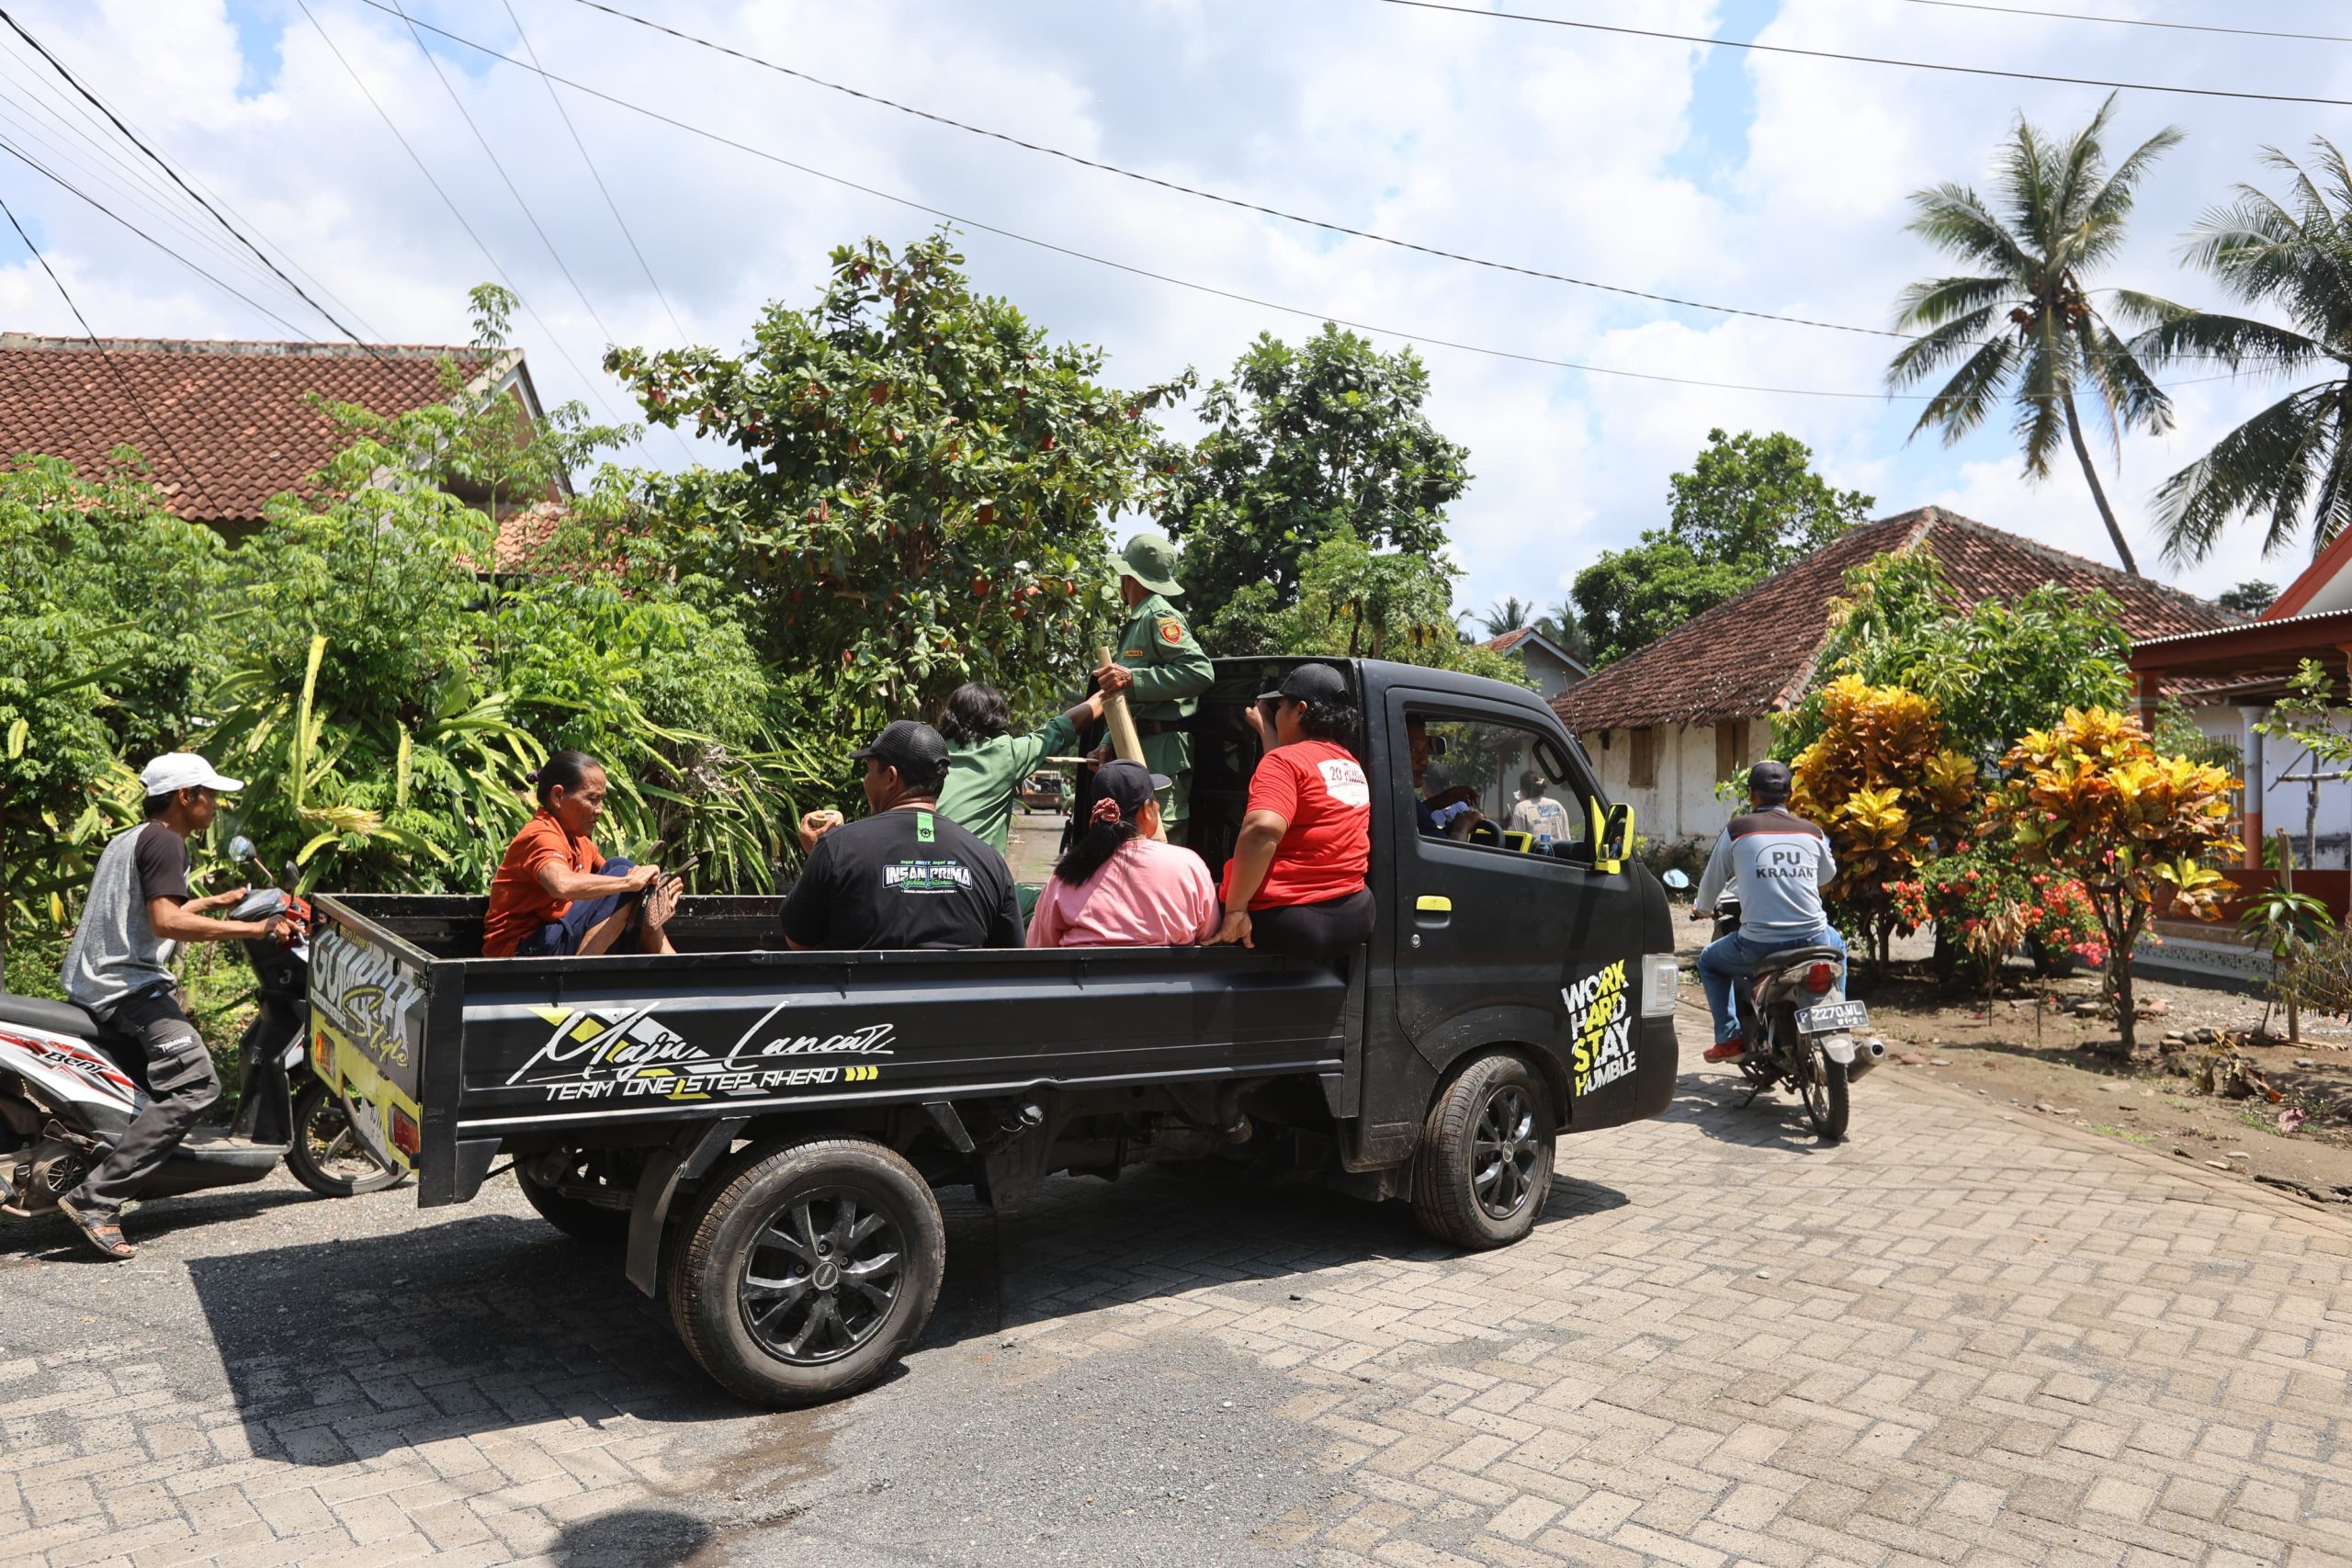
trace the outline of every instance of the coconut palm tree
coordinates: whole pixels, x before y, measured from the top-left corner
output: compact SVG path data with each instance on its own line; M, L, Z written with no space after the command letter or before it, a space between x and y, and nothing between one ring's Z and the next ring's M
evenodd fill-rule
M1934 428L1953 445L1984 423L1997 403L2008 403L2029 477L2046 478L2062 438L2071 445L2123 569L2137 575L2137 563L2100 482L2085 434L2076 393L2083 392L2116 445L2126 429L2161 433L2172 423L2169 401L2093 303L2088 276L2120 249L2138 184L2154 160L2182 140L2178 128L2168 128L2143 143L2109 172L2104 140L2117 100L2111 95L2086 126L2064 141L2053 141L2020 118L2000 155L1991 200L1965 185L1949 182L1914 193L1911 231L1978 270L1912 284L1900 297L1897 327L1919 334L1895 355L1887 371L1890 386L1907 388L1959 360L1958 368L1929 400L1912 434ZM2132 326L2149 325L2176 309L2149 297L2117 290L2114 309Z
M1491 606L1479 616L1489 637L1498 637L1510 632L1530 626L1536 609L1532 602L1523 602L1513 594Z
M2314 553L2337 536L2352 514L2352 168L2334 143L2317 138L2312 172L2274 148L2265 150L2265 164L2289 176L2290 192L2282 201L2249 185L2238 186L2233 201L2206 213L2184 247L2185 259L2212 274L2229 292L2248 305L2273 305L2295 321L2292 328L2244 318L2182 310L2170 312L2133 344L2154 363L2198 357L2282 376L2317 369L2323 378L2286 396L2222 437L2207 455L2168 479L2156 493L2156 507L2166 558L2183 565L2205 558L2232 521L2267 513L2264 555L2284 546L2308 519Z

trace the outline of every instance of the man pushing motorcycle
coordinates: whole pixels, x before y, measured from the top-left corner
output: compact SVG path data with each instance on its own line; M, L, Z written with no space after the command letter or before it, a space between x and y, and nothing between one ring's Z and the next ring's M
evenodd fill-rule
M221 1088L208 1049L180 999L171 966L184 942L287 938L291 930L281 917L260 922L206 918L244 897L245 888L196 898L189 893L187 838L211 825L222 795L243 787L193 753L176 752L153 759L140 774L145 792L145 822L108 842L97 863L85 909L68 951L62 977L66 995L113 1030L137 1042L144 1055L148 1099L117 1145L57 1206L102 1255L118 1260L134 1256L118 1224L119 1211L182 1143L202 1112L218 1100Z
M1704 948L1698 965L1713 1020L1713 1043L1703 1055L1710 1063L1731 1060L1744 1055L1745 1042L1735 1002L1736 982L1760 970L1774 952L1820 944L1845 951L1843 939L1826 919L1821 891L1835 876L1835 864L1826 831L1788 808L1794 780L1787 764L1770 760L1755 764L1747 777L1751 810L1732 819L1716 843L1694 897L1693 919L1711 918L1727 883L1736 888L1739 902L1739 929Z

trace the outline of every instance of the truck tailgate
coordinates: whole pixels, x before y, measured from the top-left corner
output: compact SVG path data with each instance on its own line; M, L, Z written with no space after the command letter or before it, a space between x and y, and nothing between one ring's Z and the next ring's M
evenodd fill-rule
M404 942L345 915L322 899L318 906L325 918L313 936L310 981L312 1066L323 1081L345 1097L356 1130L376 1154L404 1170L412 1168L421 1150L424 1123L423 1086L429 959Z

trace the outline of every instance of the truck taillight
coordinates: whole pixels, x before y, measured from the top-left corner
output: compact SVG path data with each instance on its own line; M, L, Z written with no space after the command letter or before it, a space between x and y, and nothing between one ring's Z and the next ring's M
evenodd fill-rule
M419 1155L421 1144L420 1132L417 1122L396 1106L390 1112L390 1136L395 1148L413 1158Z
M1837 964L1824 961L1815 963L1809 966L1803 981L1804 988L1814 993L1826 993L1835 986L1837 977Z

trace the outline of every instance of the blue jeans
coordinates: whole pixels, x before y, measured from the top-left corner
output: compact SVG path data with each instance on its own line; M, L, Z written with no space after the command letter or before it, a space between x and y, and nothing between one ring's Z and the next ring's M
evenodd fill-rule
M514 954L516 958L576 955L588 931L625 906L636 906L643 896L638 892L623 892L571 901L561 919L546 923L539 931L519 942ZM616 856L605 862L596 874L620 877L634 869L633 862ZM628 951L623 946L638 930L634 916L608 951Z
M1848 950L1836 928L1826 926L1817 932L1783 938L1757 938L1739 931L1715 941L1702 951L1698 965L1704 991L1713 1015L1715 1043L1724 1043L1742 1038L1735 1004L1735 982L1761 969L1772 954L1797 947L1816 945L1833 947L1842 953ZM1845 965L1841 963L1839 979L1843 981Z

